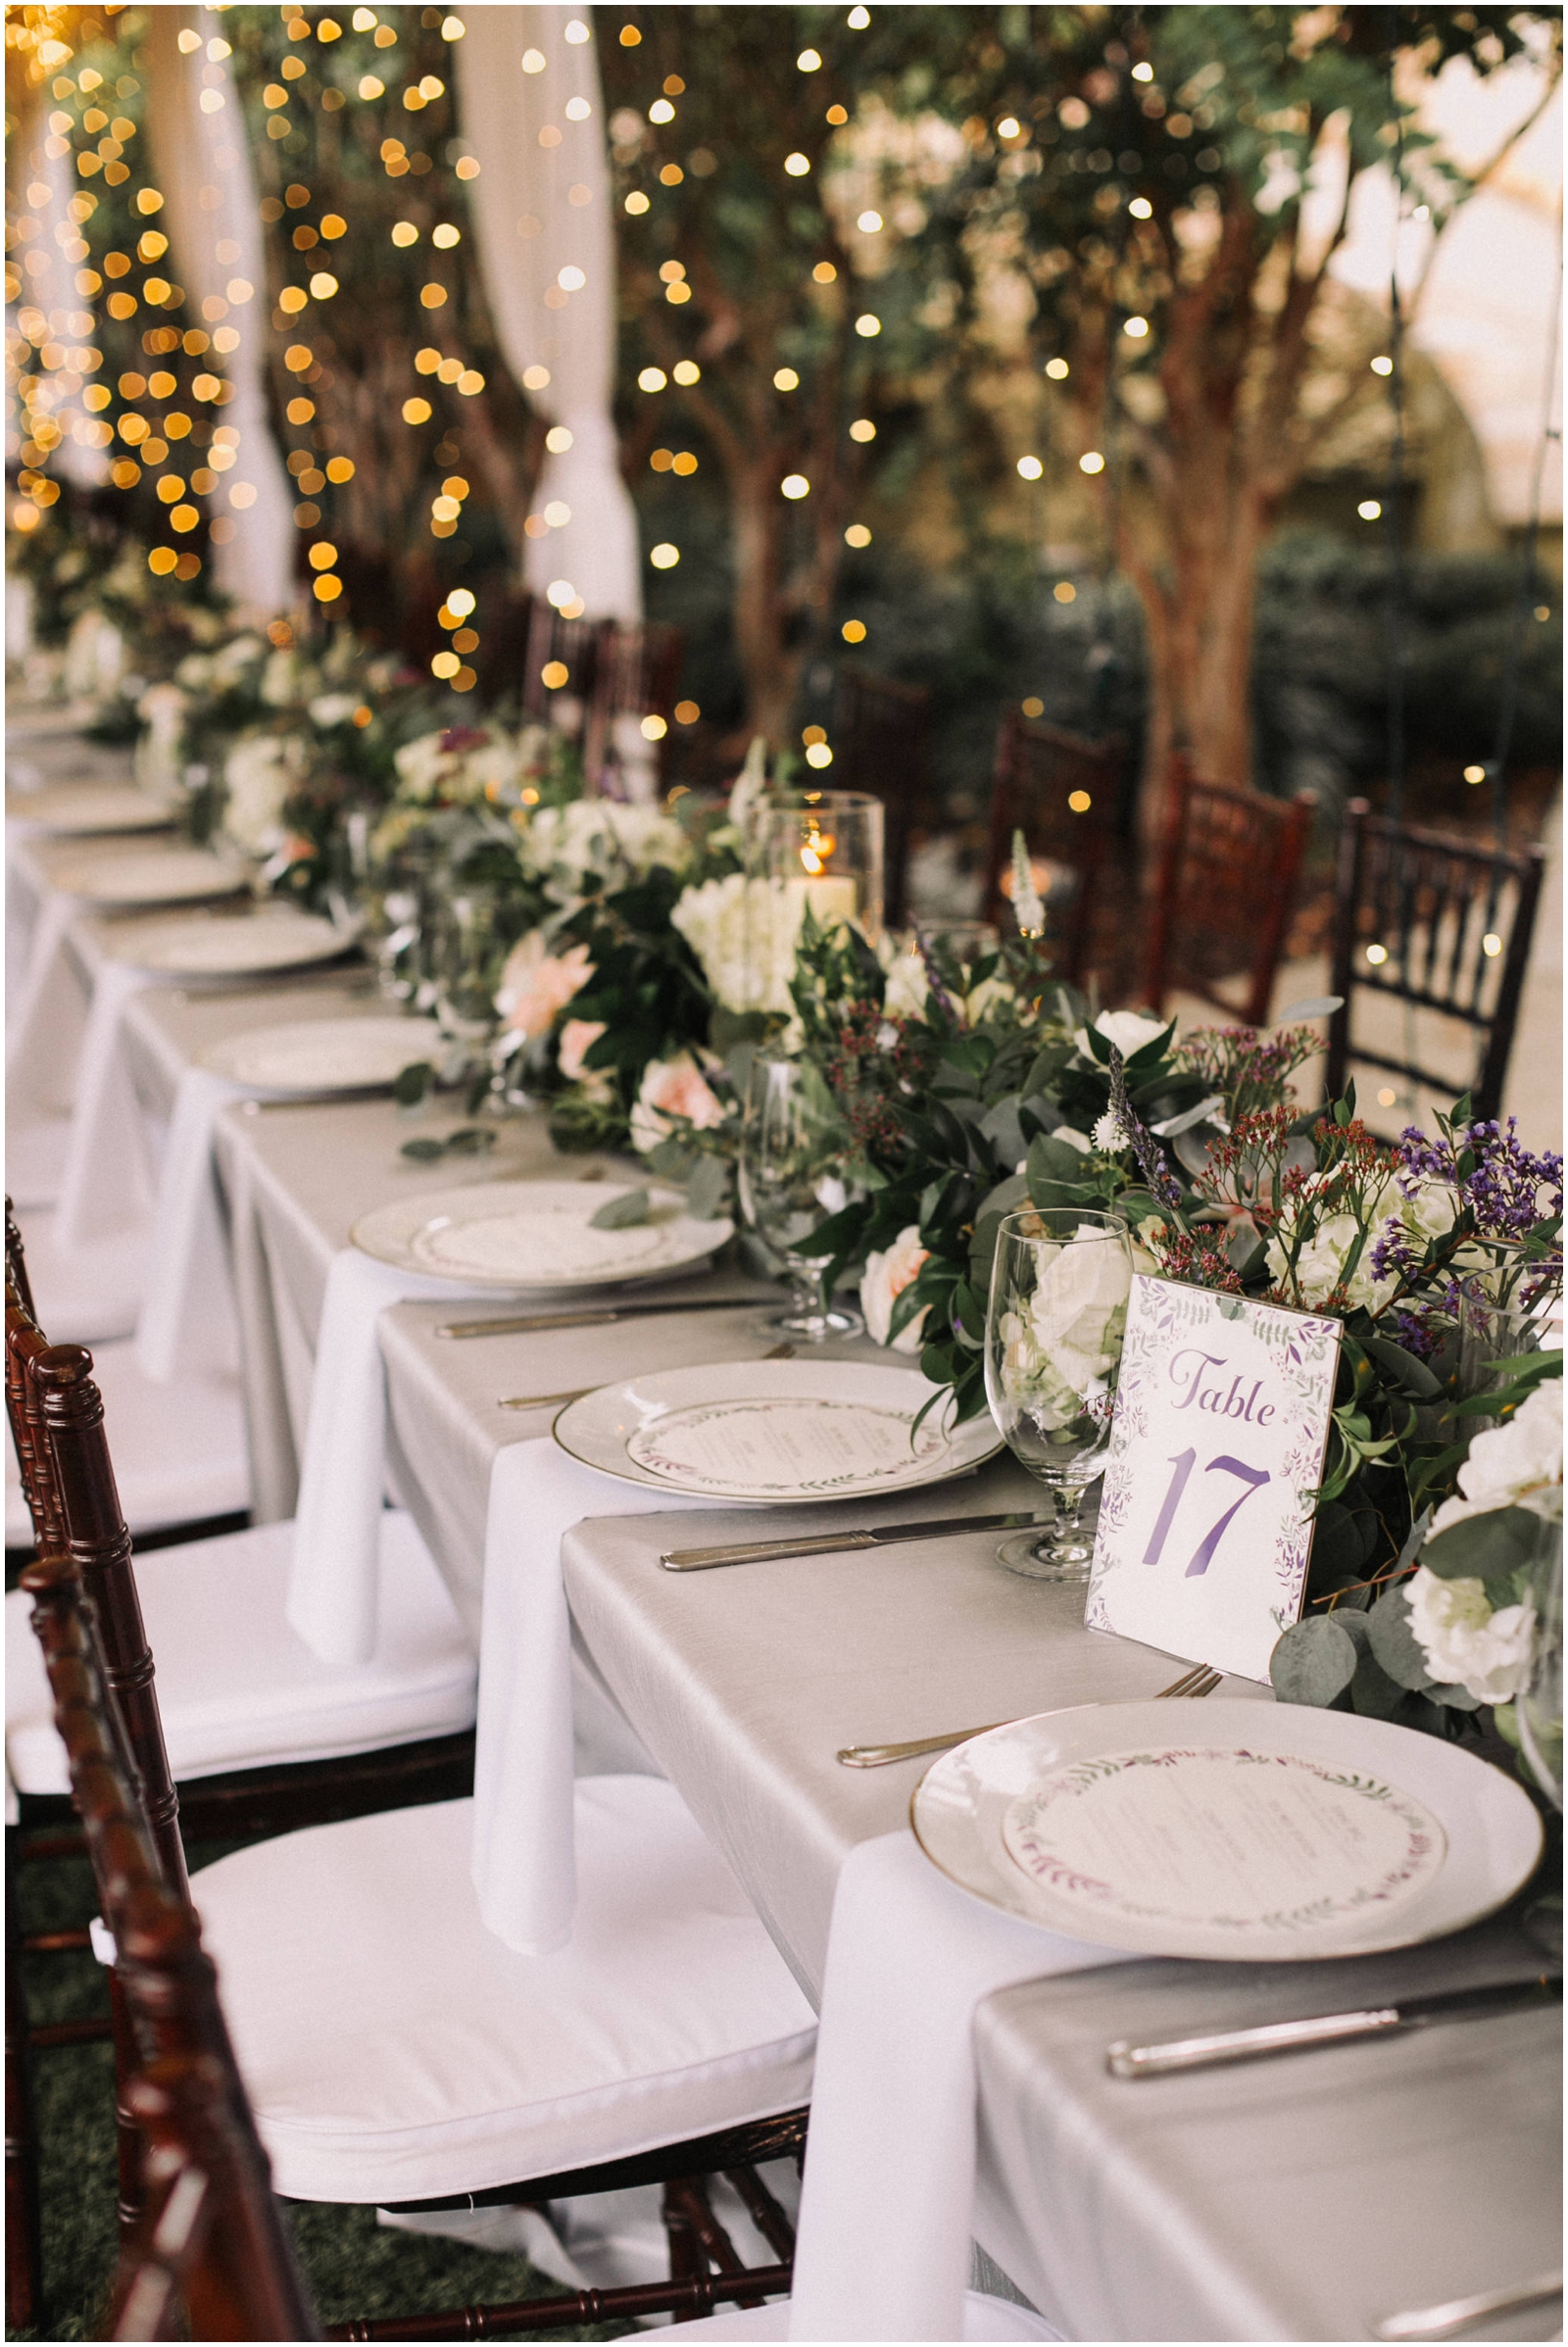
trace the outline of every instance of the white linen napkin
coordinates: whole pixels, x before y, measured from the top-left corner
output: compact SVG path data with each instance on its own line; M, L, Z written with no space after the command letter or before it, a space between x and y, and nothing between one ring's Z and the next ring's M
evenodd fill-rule
M989 1908L949 1882L924 1857L909 1831L859 1843L840 1873L830 1928L791 2304L790 2339L801 2341L951 2341L962 2339L976 2167L974 2012L984 1997L1020 1981L1126 1960L1125 1953L1060 1936Z
M78 1065L75 1100L53 1233L55 1246L72 1250L123 1224L144 1219L154 1204L154 1180L148 1153L145 1123L122 1048L123 1011L133 996L153 982L153 973L129 963L110 959L98 969Z
M231 1370L238 1364L237 1325L225 1229L213 1155L214 1124L220 1107L243 1096L242 1089L194 1065L181 1073L164 1155L148 1253L146 1284L135 1334L136 1361L151 1383L168 1385L193 1368Z
M572 1459L547 1436L500 1451L492 1468L486 1534L478 1696L472 1870L481 1914L487 1928L517 1953L547 1955L569 1943L575 1900L573 1831L573 1725L569 1615L560 1562L564 1534L586 1517L680 1511L710 1504L612 1477Z
M375 1651L380 1513L385 1480L386 1391L377 1325L380 1312L399 1302L424 1300L499 1300L494 1291L456 1284L385 1265L351 1247L338 1252L330 1267L316 1350L298 1498L286 1618L305 1643L322 1660L336 1663L367 1662Z

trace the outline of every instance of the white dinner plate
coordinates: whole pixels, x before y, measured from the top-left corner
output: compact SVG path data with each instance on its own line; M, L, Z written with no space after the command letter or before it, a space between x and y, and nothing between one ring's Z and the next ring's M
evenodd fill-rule
M73 837L168 829L172 819L170 809L133 784L73 781L48 784L34 791L9 790L6 799L6 815L50 836Z
M1373 1718L1263 1701L1176 1699L1078 1706L995 1729L934 1761L914 1792L910 1819L922 1850L944 1874L986 1903L1063 1934L1150 1956L1268 1962L1362 1955L1443 1936L1494 1912L1530 1875L1543 1847L1540 1816L1519 1784L1458 1746Z
M329 960L347 952L356 939L321 916L280 914L193 916L135 927L115 940L115 956L141 968L168 974L213 977L286 970Z
M101 846L49 860L45 874L52 888L97 905L125 906L193 901L235 893L245 885L244 873L234 864L207 851L191 847L132 847L114 853Z
M401 1269L519 1293L541 1294L674 1276L701 1267L731 1237L733 1225L726 1219L697 1221L685 1213L679 1193L653 1191L648 1221L616 1229L595 1229L591 1218L617 1197L629 1195L644 1185L504 1180L484 1182L403 1199L370 1212L355 1225L350 1236L363 1250Z
M391 1085L405 1066L439 1056L443 1038L435 1021L393 1016L368 1016L295 1022L234 1035L208 1047L200 1055L200 1064L214 1074L258 1093L298 1097L375 1089Z
M605 1387L564 1408L554 1423L555 1439L571 1456L623 1480L673 1492L739 1503L829 1502L901 1493L972 1470L1002 1446L989 1415L950 1428L940 1401L912 1434L915 1418L938 1391L917 1370L825 1360L751 1360L655 1372Z

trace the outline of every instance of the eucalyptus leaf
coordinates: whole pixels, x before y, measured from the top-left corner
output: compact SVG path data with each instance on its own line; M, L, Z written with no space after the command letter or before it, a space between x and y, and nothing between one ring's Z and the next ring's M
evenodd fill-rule
M1007 1214L1020 1210L1029 1203L1028 1176L1013 1174L999 1184L983 1198L977 1210L976 1223L989 1214Z
M1271 1024L1275 1029L1331 1016L1344 1006L1344 998L1332 994L1294 1002L1281 1010Z
M432 1137L421 1137L409 1140L401 1145L400 1154L414 1162L432 1162L439 1159L444 1153L445 1144Z
M686 1206L688 1214L697 1221L710 1221L718 1214L725 1200L729 1184L728 1169L723 1159L706 1154L700 1158L687 1186Z
M425 1060L409 1063L398 1074L393 1085L393 1098L398 1106L406 1109L417 1106L425 1100L433 1084L435 1072L432 1062Z
M1378 1336L1367 1336L1363 1341L1365 1349L1382 1368L1391 1375L1403 1390L1423 1400L1430 1400L1442 1394L1442 1385L1427 1364L1392 1340Z
M1028 1146L1021 1126L1018 1101L1007 1097L986 1111L980 1121L980 1131L992 1144L1002 1161L1009 1165L1015 1164L1026 1155Z
M1350 1687L1352 1707L1361 1716L1388 1720L1399 1713L1410 1691L1391 1677L1371 1649L1360 1655Z
M446 1137L444 1148L449 1154L476 1156L488 1153L495 1147L497 1136L492 1128L477 1126L466 1126L456 1129Z
M1360 1658L1356 1638L1333 1618L1313 1618L1290 1627L1276 1644L1270 1658L1270 1679L1278 1698L1282 1701L1328 1708L1350 1687Z
M1511 1574L1529 1563L1536 1554L1544 1520L1531 1510L1512 1506L1468 1517L1426 1541L1420 1561L1440 1578L1475 1578L1490 1580Z
M646 1189L640 1189L610 1198L590 1219L590 1226L597 1229L613 1230L636 1226L648 1222L650 1213L650 1195Z
M1408 1596L1403 1586L1388 1589L1367 1617L1372 1652L1388 1676L1402 1687L1422 1692L1431 1687L1431 1677L1425 1654L1410 1626Z

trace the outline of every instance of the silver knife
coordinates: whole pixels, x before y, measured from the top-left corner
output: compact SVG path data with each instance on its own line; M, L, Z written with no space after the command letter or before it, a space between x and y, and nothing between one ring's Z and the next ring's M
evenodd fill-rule
M1436 1993L1387 2005L1331 2013L1181 2039L1141 2044L1125 2039L1110 2044L1105 2063L1112 2076L1128 2079L1153 2078L1309 2049L1317 2046L1400 2031L1535 2005L1561 2004L1561 1975L1541 1975L1525 1980Z
M1482 2322L1517 2312L1563 2296L1563 2275L1560 2270L1540 2274L1525 2282L1478 2293L1472 2296L1386 2318L1375 2325L1372 2336L1386 2342L1441 2340L1452 2337Z
M933 1520L722 1546L685 1548L662 1553L660 1562L669 1571L692 1571L726 1565L859 1550L953 1535L1032 1527L1037 1521L1031 1514L1017 1512Z
M768 1303L767 1296L711 1297L609 1305L440 1324L434 1333L444 1339L465 1339L502 1334L538 1333L566 1328L602 1325L636 1317L721 1309L742 1310Z

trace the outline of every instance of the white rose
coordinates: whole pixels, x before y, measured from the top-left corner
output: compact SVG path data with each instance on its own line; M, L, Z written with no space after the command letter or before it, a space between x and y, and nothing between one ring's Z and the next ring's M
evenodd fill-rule
M260 698L270 707L283 707L293 702L297 697L299 678L299 663L293 651L288 649L274 649L266 661L260 682Z
M887 1250L869 1252L860 1285L860 1302L869 1337L879 1345L910 1354L920 1350L929 1308L922 1309L892 1341L889 1336L893 1306L898 1296L912 1282L927 1259L929 1251L920 1246L917 1225L906 1226Z
M1129 1058L1139 1050L1164 1033L1168 1022L1132 1011L1102 1011L1095 1021L1095 1031L1120 1051L1124 1058ZM1081 1028L1075 1032L1074 1040L1080 1054L1086 1058L1093 1058L1088 1032Z
M1042 1268L1029 1306L1029 1323L1035 1344L1067 1385L1085 1394L1113 1366L1119 1354L1119 1320L1130 1293L1130 1266L1124 1249L1101 1238L1087 1238L1063 1244Z
M310 702L308 712L314 724L323 729L339 724L351 717L359 705L354 695L346 693L319 695Z
M1325 1217L1297 1256L1295 1277L1299 1301L1309 1309L1321 1304L1342 1283L1346 1264L1362 1231L1354 1215L1347 1212ZM1370 1233L1346 1289L1348 1305L1376 1309L1394 1294L1397 1282L1394 1276L1375 1277L1370 1266L1375 1247L1375 1233ZM1276 1236L1269 1242L1265 1259L1272 1278L1278 1283L1285 1279L1288 1262L1287 1248Z
M1457 1477L1461 1495L1446 1500L1434 1517L1433 1536L1474 1515L1524 1503L1543 1513L1559 1510L1563 1471L1563 1397L1561 1377L1545 1381L1530 1394L1509 1422L1477 1435Z
M1017 1001L1015 989L1005 980L995 975L982 981L963 999L962 1007L965 1023L972 1025L979 1023L997 1007Z
M919 1017L923 1015L929 995L929 981L923 956L916 952L897 955L889 968L884 999L884 1009L890 1017Z
M280 844L282 811L295 783L288 742L278 737L265 735L242 738L230 751L224 766L225 802L222 821L225 832L250 855L263 856Z
M1519 1694L1528 1677L1535 1610L1528 1604L1515 1604L1493 1611L1484 1581L1470 1577L1446 1579L1420 1566L1407 1589L1411 1629L1423 1649L1432 1678L1441 1685L1461 1685L1479 1701L1499 1704Z

